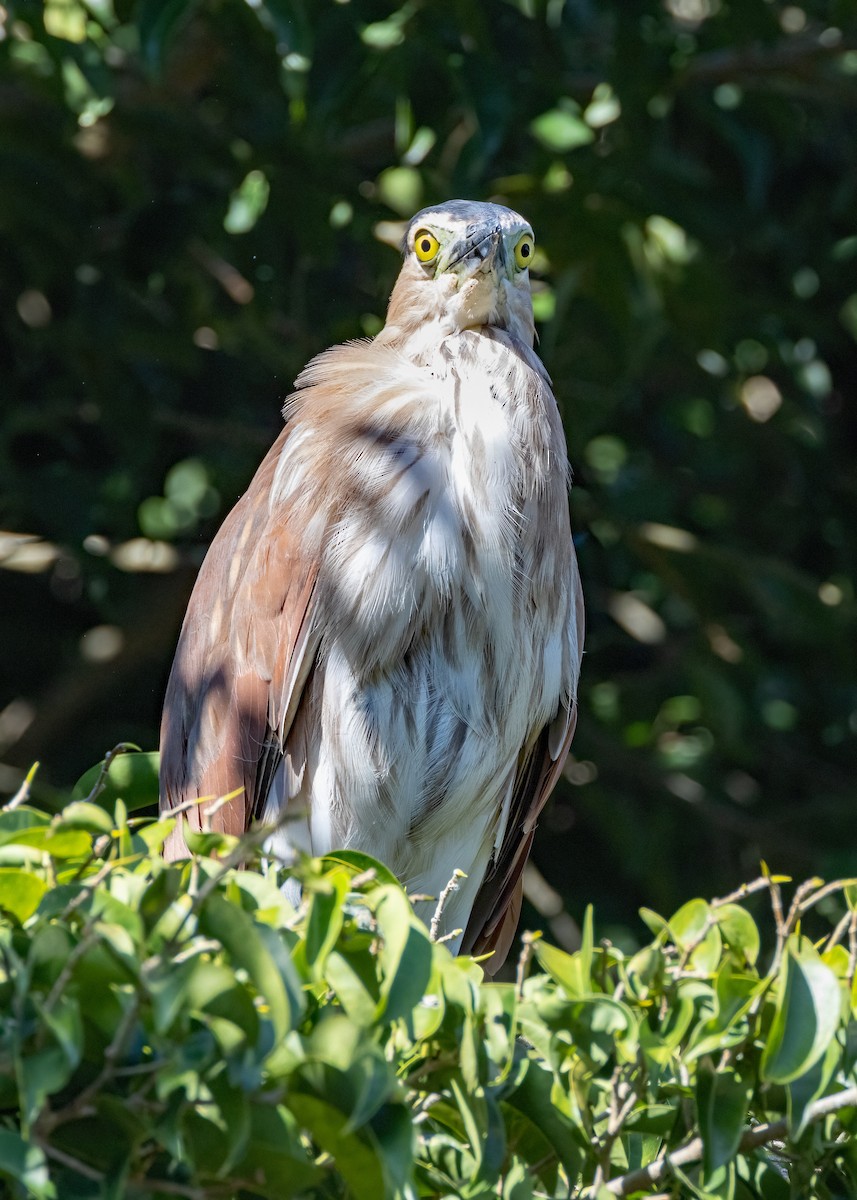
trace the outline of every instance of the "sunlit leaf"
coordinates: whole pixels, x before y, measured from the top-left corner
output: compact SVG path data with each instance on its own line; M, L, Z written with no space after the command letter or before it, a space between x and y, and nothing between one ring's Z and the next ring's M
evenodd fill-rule
M235 962L246 970L267 1004L277 1037L281 1039L291 1026L302 1006L299 984L287 953L274 932L254 923L250 917L218 895L213 895L208 898L200 917L200 925L210 936L218 938L226 946Z
M252 230L267 207L270 190L270 185L263 171L256 169L247 174L237 190L233 193L223 224L227 232L233 234L243 234Z
M18 921L23 922L33 915L47 890L47 883L36 875L28 872L11 868L0 868L0 909L14 916Z
M591 143L595 136L592 129L581 116L579 108L569 100L555 108L545 112L533 120L530 127L535 137L549 150L556 152L566 152Z
M46 1157L43 1151L39 1146L27 1141L16 1131L8 1129L0 1129L0 1173L20 1185L27 1195L37 1200L53 1200L57 1195L56 1189L50 1179Z
M158 777L159 755L155 752L142 752L137 751L115 755L105 775L101 765L91 768L76 783L72 792L72 800L91 799L109 812L113 811L117 799L121 798L130 812L158 803Z
M779 979L775 1013L763 1053L760 1067L762 1078L774 1083L789 1083L810 1070L825 1052L835 1033L840 1011L839 983L831 970L822 963L817 953L810 944L794 937L789 940Z
M729 949L750 966L755 964L759 953L760 941L758 929L755 922L747 911L737 904L728 904L717 908L714 914L723 939Z

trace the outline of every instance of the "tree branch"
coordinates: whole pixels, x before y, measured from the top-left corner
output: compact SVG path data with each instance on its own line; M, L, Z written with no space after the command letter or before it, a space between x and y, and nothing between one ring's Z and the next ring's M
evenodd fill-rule
M611 1195L626 1196L660 1182L671 1173L673 1167L685 1167L701 1160L703 1152L702 1138L697 1137L673 1153L652 1163L648 1166L628 1173L602 1185L602 1189ZM745 1153L765 1144L786 1138L788 1134L788 1122L784 1118L775 1122L746 1129L739 1146L739 1153ZM820 1099L810 1105L807 1113L808 1123L813 1123L844 1108L857 1106L857 1086ZM583 1193L583 1197L594 1197L594 1192L590 1188Z
M771 46L756 44L738 49L718 50L697 55L688 66L687 78L695 81L714 82L733 79L737 76L748 76L798 70L817 61L836 57L857 47L853 38L841 38L837 41L824 43L815 33L801 37L791 37Z

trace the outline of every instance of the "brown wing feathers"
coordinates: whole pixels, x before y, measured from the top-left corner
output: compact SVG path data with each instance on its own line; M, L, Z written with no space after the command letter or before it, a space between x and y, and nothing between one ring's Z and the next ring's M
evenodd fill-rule
M245 791L213 815L213 827L238 835L248 827L258 790L260 768L271 770L271 754L279 755L313 657L309 647L310 608L318 564L301 559L285 514L270 506L274 474L289 433L288 428L281 433L246 492L227 518L209 550L189 605L167 691L161 735L161 779L166 809L191 796L220 797L240 787ZM186 852L177 830L166 849L171 858ZM186 813L193 828L200 828L205 804Z

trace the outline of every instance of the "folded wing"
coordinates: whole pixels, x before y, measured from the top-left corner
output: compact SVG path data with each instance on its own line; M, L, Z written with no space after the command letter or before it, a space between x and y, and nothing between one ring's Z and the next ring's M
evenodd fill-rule
M236 835L245 832L280 761L317 650L318 634L313 627L313 601L318 564L302 551L298 529L291 526L285 506L272 502L274 476L291 431L286 426L261 465L248 490L233 509L211 545L189 603L167 689L161 732L161 808L166 814L188 800L206 796L209 801L189 808L186 815L192 829L200 829L211 800L243 788L242 792L210 816L212 828ZM180 831L175 830L166 846L167 857L176 858L187 853Z

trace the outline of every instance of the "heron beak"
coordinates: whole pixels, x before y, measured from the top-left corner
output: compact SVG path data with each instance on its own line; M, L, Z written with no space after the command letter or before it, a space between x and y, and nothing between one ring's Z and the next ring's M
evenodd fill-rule
M483 225L469 228L464 239L457 242L451 248L451 258L443 269L447 271L455 270L457 274L470 276L480 272L486 273L493 269L502 268L505 264L505 250L499 224L487 229Z

